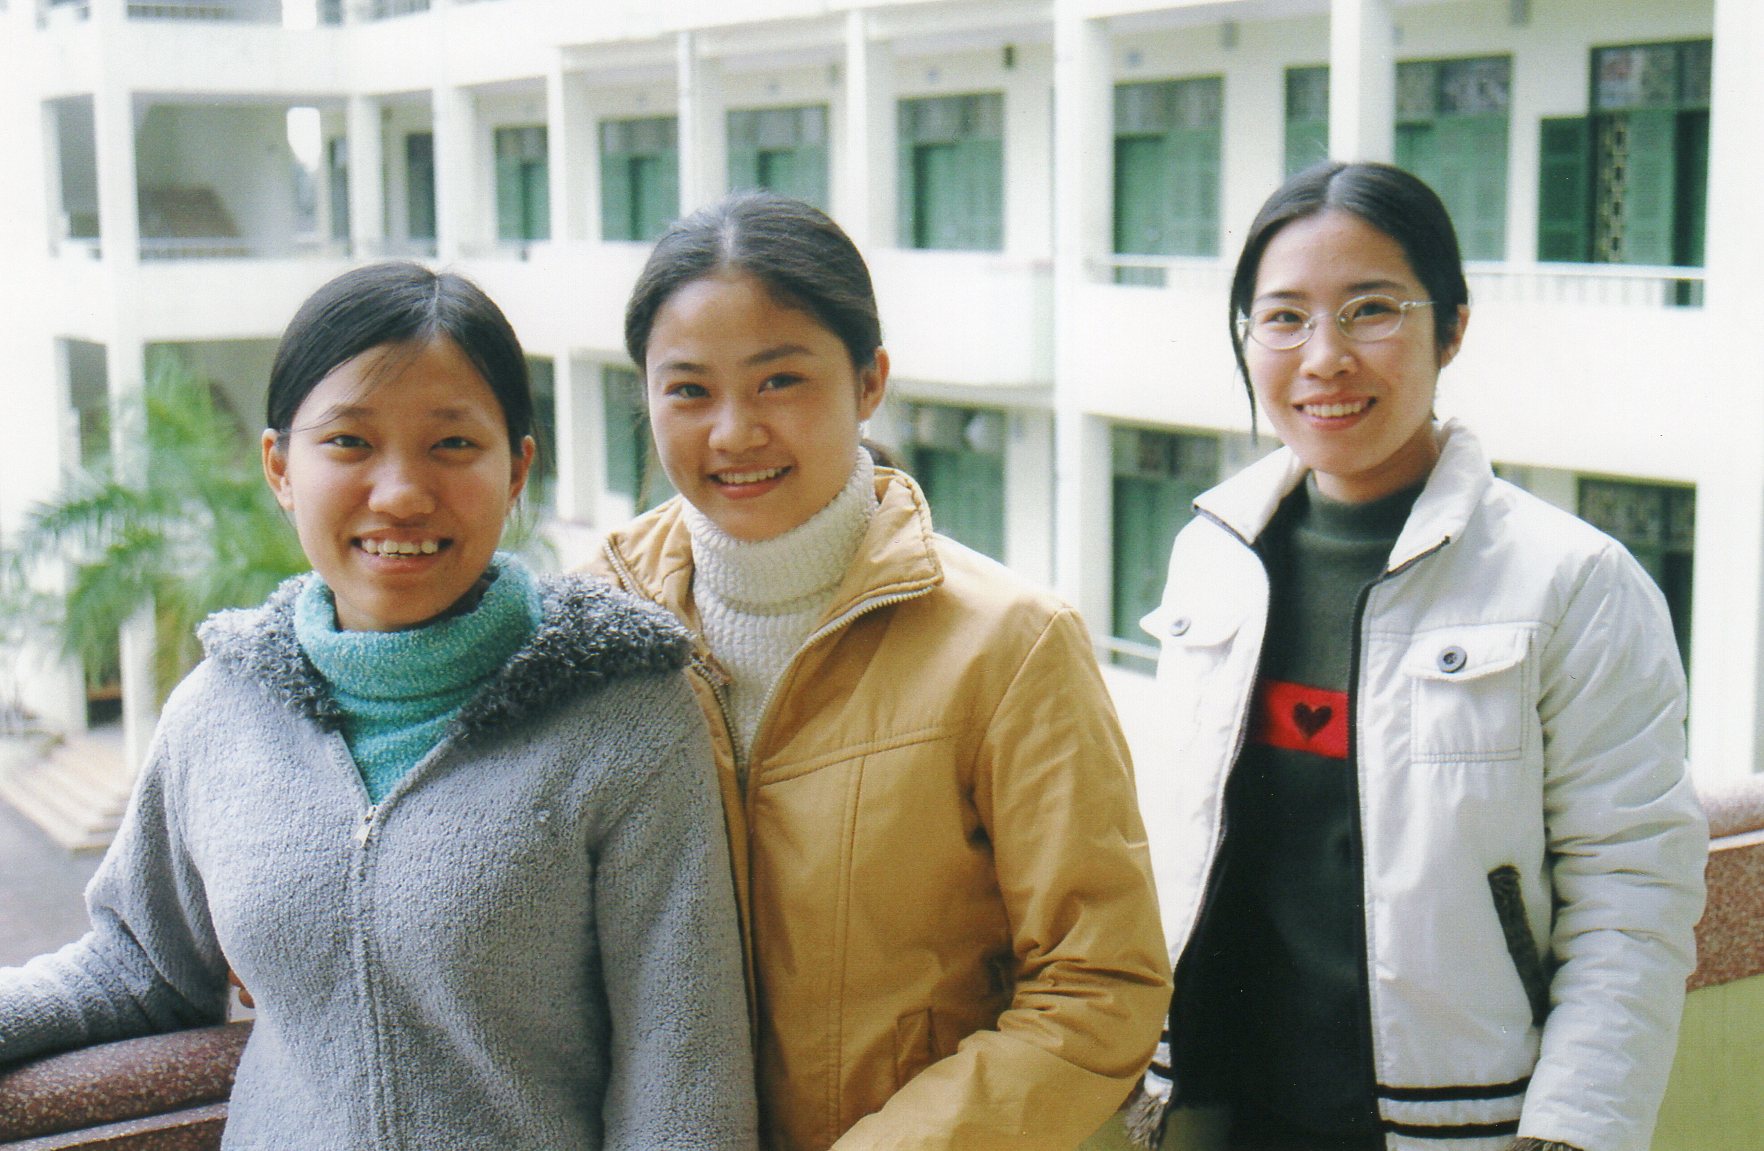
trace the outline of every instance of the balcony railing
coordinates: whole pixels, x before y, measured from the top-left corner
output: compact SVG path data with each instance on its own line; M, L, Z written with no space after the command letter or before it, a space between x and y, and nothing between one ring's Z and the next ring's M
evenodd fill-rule
M130 19L279 24L282 19L280 0L129 0L126 13Z
M140 257L143 262L183 260L255 259L348 257L348 245L342 241L295 238L258 239L224 236L220 237L189 237L143 238L140 242Z
M1703 268L1581 263L1523 263L1475 262L1466 266L1473 302L1532 303L1624 307L1702 307L1705 273ZM1222 258L1113 255L1089 263L1090 275L1105 283L1164 289L1216 298L1222 306L1229 294L1232 265Z
M1703 268L1579 263L1508 264L1491 262L1470 264L1467 269L1473 302L1565 304L1623 307L1702 307L1705 273Z

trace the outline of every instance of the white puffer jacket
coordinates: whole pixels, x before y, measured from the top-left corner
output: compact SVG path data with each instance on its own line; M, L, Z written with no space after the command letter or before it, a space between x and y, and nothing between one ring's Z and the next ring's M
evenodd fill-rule
M1389 1148L1465 1151L1504 1147L1515 1132L1596 1151L1644 1151L1667 1079L1703 895L1706 824L1685 773L1685 683L1666 607L1657 587L1619 543L1494 476L1477 440L1459 425L1439 428L1442 453L1379 579L1363 596L1355 629L1350 748L1358 773L1374 1079ZM1242 746L1267 618L1269 579L1251 545L1305 469L1282 450L1196 500L1199 515L1176 539L1164 601L1143 623L1163 644L1158 676L1171 736L1140 771L1169 773L1157 791L1174 796L1174 809L1145 811L1173 961L1192 935L1223 833L1224 781ZM1496 906L1517 882L1506 917Z

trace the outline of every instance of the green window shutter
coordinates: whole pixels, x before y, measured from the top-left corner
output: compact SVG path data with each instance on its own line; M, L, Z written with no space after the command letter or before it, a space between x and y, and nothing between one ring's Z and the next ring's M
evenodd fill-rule
M757 113L751 110L730 110L726 116L727 184L732 191L763 187L758 173Z
M1218 126L1172 130L1166 138L1169 169L1171 173L1169 210L1173 237L1172 251L1178 255L1215 256L1219 249L1219 198L1221 155L1221 134Z
M1678 127L1678 160L1674 250L1674 264L1699 268L1705 264L1705 241L1708 195L1709 113L1706 109L1680 112Z
M602 154L600 169L602 238L609 241L628 241L638 239L634 222L632 157L620 154Z
M549 169L548 159L542 159L526 166L524 173L526 183L524 200L525 208L526 238L532 240L550 240Z
M1675 203L1677 112L1670 109L1636 109L1628 113L1628 160L1626 168L1622 254L1624 263L1654 265L1672 264Z
M412 239L434 239L436 235L434 144L433 133L410 133L405 140L407 231Z
M671 150L656 154L633 157L631 165L634 214L634 239L652 241L657 240L679 213L678 152Z
M1003 250L1004 235L1003 141L998 139L973 139L963 142L966 201L966 242L961 246L974 250Z
M605 483L609 491L635 498L641 487L641 461L648 435L637 393L639 385L637 375L628 369L606 367L602 374L604 440L606 467Z
M1329 128L1327 120L1289 120L1286 126L1284 150L1284 172L1288 177L1329 158Z
M499 145L496 163L496 190L497 236L499 241L512 241L524 238L524 184L520 160L502 156Z
M1434 125L1430 122L1400 123L1395 130L1394 157L1396 165L1410 172L1437 189L1439 177Z
M1115 220L1114 251L1123 254L1162 255L1174 252L1175 236L1165 211L1165 204L1169 197L1170 167L1166 160L1163 138L1156 136L1118 136L1115 140Z
M350 225L348 185L347 138L332 138L328 143L327 149L329 184L329 194L331 206L331 234L333 239L343 241L349 239Z
M825 211L830 209L829 158L826 146L822 144L805 144L796 149L795 176L791 194Z
M1435 122L1431 136L1434 149L1434 187L1450 212L1465 258L1487 260L1504 258L1507 126L1505 116L1478 116L1474 117L1445 117Z
M1539 261L1584 262L1591 258L1590 220L1592 147L1589 117L1582 117L1545 118L1540 125L1538 257Z
M1112 635L1119 639L1145 643L1151 642L1138 625L1141 618L1159 605L1169 568L1170 553L1176 533L1192 518L1191 500L1203 489L1173 478L1119 474L1113 478L1113 542Z
M938 532L992 558L1002 560L1004 552L1004 482L1002 457L971 451L920 446L912 449L912 474L923 489L932 511L933 523Z

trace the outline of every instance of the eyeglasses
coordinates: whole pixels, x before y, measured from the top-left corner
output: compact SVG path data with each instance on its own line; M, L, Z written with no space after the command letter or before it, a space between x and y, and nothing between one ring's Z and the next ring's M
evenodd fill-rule
M1336 326L1346 338L1359 343L1369 343L1388 339L1399 331L1409 310L1433 305L1431 300L1402 301L1382 294L1369 294L1347 300L1334 315ZM1247 338L1270 350L1280 351L1296 349L1308 341L1322 318L1296 306L1276 303L1237 318L1237 329L1240 339Z

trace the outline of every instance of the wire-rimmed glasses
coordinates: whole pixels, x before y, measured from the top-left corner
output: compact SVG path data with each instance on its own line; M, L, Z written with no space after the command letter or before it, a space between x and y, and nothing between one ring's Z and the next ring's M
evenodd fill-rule
M1400 300L1384 294L1368 294L1349 299L1334 314L1335 326L1348 339L1362 344L1388 339L1399 331L1409 310L1433 305L1431 300ZM1275 303L1258 308L1237 319L1239 338L1247 338L1270 350L1281 351L1296 349L1308 342L1322 317L1293 304Z

